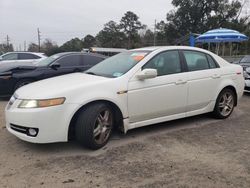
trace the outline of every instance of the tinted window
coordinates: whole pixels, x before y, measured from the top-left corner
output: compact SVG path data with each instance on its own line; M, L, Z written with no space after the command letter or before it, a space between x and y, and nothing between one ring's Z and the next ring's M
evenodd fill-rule
M3 60L17 60L18 58L18 57L17 53L12 53L10 54L5 55L1 58L3 58Z
M82 56L80 55L69 55L64 57L63 57L55 62L59 63L62 67L80 66L78 65L80 65L82 60Z
M180 59L178 51L166 51L168 52L164 52L156 56L147 63L143 68L144 69L148 68L155 69L157 70L158 76L166 75L170 74L179 73L181 72L181 66Z
M41 58L33 54L24 53L20 53L18 56L18 59L23 60L34 59L38 59Z
M104 60L104 58L94 56L90 55L85 55L83 56L83 60L82 64L85 65L89 65L93 66L100 62Z
M211 56L209 55L207 55L207 57L209 64L210 68L217 68L217 66L215 62Z
M246 56L243 58L242 59L240 62L243 63L250 63L250 56Z
M188 68L189 71L193 71L209 69L209 65L206 55L200 52L190 51L183 51L185 59L186 59L186 61Z

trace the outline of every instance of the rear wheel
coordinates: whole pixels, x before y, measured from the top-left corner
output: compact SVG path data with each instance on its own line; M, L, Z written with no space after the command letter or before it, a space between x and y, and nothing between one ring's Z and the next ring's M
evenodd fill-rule
M75 129L76 138L81 144L91 149L98 149L104 146L108 141L111 135L114 123L114 114L112 110L109 105L102 103L98 103L87 107L87 108L81 111L76 122L76 131Z
M213 113L214 114L216 118L223 119L228 118L230 116L234 109L236 102L236 97L234 93L231 89L224 89L219 95L217 99L215 107Z

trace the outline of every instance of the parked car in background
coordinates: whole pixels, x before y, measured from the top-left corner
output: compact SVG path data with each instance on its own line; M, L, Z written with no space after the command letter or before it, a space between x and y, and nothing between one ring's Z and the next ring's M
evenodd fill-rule
M250 91L250 67L249 67L247 68L246 68L245 72L244 70L245 84L245 90Z
M29 64L16 65L16 63L8 63L0 64L0 96L9 96L13 94L15 90L23 86L36 81L52 77L70 73L84 71L95 65L105 59L107 57L100 55L88 53L74 52L64 52L66 53L61 53L54 55L35 63Z
M3 63L30 63L39 61L48 57L43 53L26 52L9 52L0 56L0 64Z
M132 50L118 54L105 60L83 73L76 73L48 79L27 85L17 90L10 100L5 111L6 126L9 132L26 141L36 143L66 142L73 136L82 144L92 149L97 149L102 147L107 143L114 128L119 128L125 133L131 129L167 121L211 112L218 118L224 119L230 116L242 95L244 88L243 70L241 66L229 63L215 54L199 48L175 46L169 47L152 47Z
M250 55L247 55L243 57L243 58L236 62L233 63L238 64L242 66L244 71L245 71L247 67L250 67Z

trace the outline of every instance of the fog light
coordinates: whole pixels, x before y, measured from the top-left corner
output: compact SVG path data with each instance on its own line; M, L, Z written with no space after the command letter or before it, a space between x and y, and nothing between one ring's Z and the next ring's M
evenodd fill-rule
M36 136L38 132L37 129L31 128L28 129L28 134L31 136Z

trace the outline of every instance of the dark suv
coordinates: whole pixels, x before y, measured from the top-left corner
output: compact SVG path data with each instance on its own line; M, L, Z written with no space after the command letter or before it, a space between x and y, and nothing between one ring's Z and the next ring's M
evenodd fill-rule
M0 96L8 96L12 95L15 90L27 84L40 80L56 76L77 72L85 71L100 62L106 58L105 56L90 53L74 52L68 52L56 54L47 58L42 61L31 64L26 64L18 65L15 63L10 63L0 64Z

